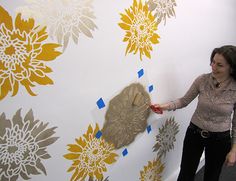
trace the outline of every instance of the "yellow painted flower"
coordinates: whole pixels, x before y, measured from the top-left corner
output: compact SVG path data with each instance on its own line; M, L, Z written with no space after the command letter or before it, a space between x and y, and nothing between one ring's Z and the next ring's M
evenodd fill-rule
M140 170L140 181L161 181L161 175L164 169L164 165L161 163L160 159L155 159L157 160L151 161L153 162L149 161L147 166L144 166L144 168L141 172Z
M114 148L115 147L111 144L107 143L102 137L98 138L96 137L98 130L99 132L99 127L97 123L94 131L91 125L89 125L88 129L86 134L83 135L83 138L81 137L77 139L75 144L68 144L69 149L67 150L71 152L63 156L65 157L65 158L73 161L73 163L69 169L67 171L69 172L74 171L74 172L70 180L73 181L79 180L83 180L88 176L91 178L95 178L99 180L103 179L103 172L107 171L106 164L111 164L115 162L118 155L117 154L113 152Z
M62 53L55 50L55 48L59 47L59 44L49 43L44 43L48 36L46 31L46 27L42 28L36 27L33 19L29 19L26 21L21 18L21 14L17 14L14 24L12 18L4 8L0 6L0 100L6 97L9 92L12 92L12 96L15 96L18 92L19 86L20 84L25 87L27 91L30 95L35 96L36 94L30 89L36 85L36 84L43 85L53 84L53 81L45 74L52 72L51 68L46 66L46 62L53 60Z
M157 30L158 23L155 21L155 17L152 15L151 11L149 11L147 3L146 2L144 6L141 1L138 4L136 0L133 0L133 4L130 8L125 10L126 14L121 14L121 19L123 22L118 25L127 32L123 40L124 42L128 42L128 44L126 50L126 54L129 53L133 52L135 55L139 50L140 56L141 61L144 54L147 58L151 58L150 51L152 51L152 44L155 44L159 43L158 38L160 38L158 34L154 32Z

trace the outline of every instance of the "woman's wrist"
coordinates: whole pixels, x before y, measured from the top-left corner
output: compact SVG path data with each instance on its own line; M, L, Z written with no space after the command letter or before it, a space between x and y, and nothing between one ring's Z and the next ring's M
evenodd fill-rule
M172 101L161 105L162 109L164 110L173 111L171 110L176 110L176 105L174 101Z
M164 103L166 104L161 104L160 107L162 110L171 110L171 107L169 103Z

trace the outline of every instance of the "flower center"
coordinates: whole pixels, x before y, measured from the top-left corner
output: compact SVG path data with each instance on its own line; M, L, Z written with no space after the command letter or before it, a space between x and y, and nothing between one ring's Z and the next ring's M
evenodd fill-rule
M6 55L10 55L11 57L11 55L15 54L16 51L14 46L12 45L11 45L5 49L5 53Z
M15 146L8 146L8 151L11 155L11 153L14 153L19 149Z
M144 31L142 30L144 30L144 25L140 25L140 30Z
M98 153L98 149L94 149L96 150L93 150L93 154L96 155Z

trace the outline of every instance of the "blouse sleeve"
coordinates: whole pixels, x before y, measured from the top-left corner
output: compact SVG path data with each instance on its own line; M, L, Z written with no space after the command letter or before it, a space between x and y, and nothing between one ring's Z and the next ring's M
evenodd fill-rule
M236 144L236 102L234 106L234 111L232 121L232 143L235 144Z
M189 89L183 97L178 99L174 101L172 101L169 103L169 107L168 110L171 111L169 110L174 110L179 109L185 107L196 98L199 93L199 88L200 84L203 80L203 75L202 75L198 77L194 80L194 81Z

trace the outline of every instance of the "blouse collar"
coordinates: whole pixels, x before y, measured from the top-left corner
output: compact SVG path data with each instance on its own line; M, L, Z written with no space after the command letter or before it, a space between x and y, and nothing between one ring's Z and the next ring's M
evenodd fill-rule
M223 83L223 86L218 88L215 87L215 79L212 75L212 73L208 74L210 75L210 86L211 84L212 88L216 89L225 90L236 90L236 81L231 77L230 79Z

